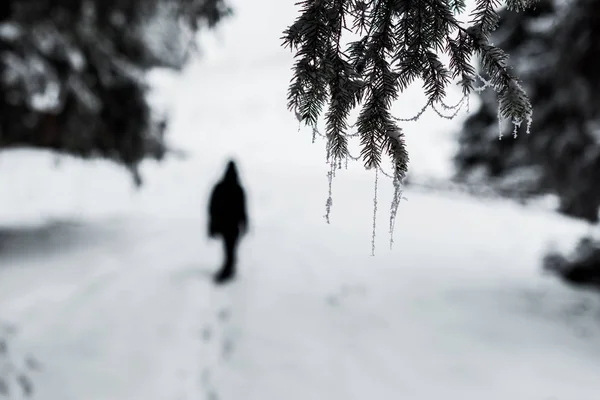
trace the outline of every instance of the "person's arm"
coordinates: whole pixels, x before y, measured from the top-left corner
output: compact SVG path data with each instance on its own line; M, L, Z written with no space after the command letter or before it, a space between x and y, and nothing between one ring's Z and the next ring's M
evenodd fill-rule
M246 197L243 188L240 188L240 204L241 210L240 227L243 234L247 233L249 224L248 223L248 219L246 205Z
M212 192L210 198L209 202L208 229L208 236L212 238L216 236L216 226L215 222L217 210L217 187L215 187Z

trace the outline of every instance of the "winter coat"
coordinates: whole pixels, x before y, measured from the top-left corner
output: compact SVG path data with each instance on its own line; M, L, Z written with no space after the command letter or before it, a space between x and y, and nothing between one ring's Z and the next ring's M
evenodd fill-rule
M232 160L228 164L224 177L215 186L211 194L209 205L209 236L212 237L219 235L231 237L236 237L241 233L245 233L248 221L247 222L245 192L239 181L236 165Z

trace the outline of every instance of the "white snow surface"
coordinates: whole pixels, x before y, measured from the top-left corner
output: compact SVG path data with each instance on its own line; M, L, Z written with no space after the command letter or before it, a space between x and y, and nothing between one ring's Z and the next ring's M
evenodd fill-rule
M407 191L398 213L394 248L389 250L388 222L391 182L380 179L376 257L370 257L374 176L354 164L335 176L331 225L324 220L327 185L323 141L312 144L309 131L299 128L285 101L291 58L279 45L280 32L296 15L291 1L235 2L237 17L221 29L219 41L205 40L203 56L178 77L156 73L156 102L168 107L173 117L169 135L174 145L188 151L187 157L143 164L144 188L133 190L130 177L120 168L104 162L84 162L71 158L24 150L0 153L0 320L16 329L9 339L9 357L18 366L32 356L41 366L31 373L35 399L52 400L221 400L440 400L598 400L600 390L600 298L594 293L570 288L540 270L540 258L551 240L566 248L588 227L540 210L521 208L507 202L486 202ZM206 239L206 203L211 187L220 176L229 156L236 157L248 193L251 230L240 246L239 279L226 287L214 287L209 278L221 260L220 243ZM421 121L406 127L413 172L442 175L448 173L452 142L449 129L458 125L426 114ZM399 114L420 109L424 100L417 89L396 106Z

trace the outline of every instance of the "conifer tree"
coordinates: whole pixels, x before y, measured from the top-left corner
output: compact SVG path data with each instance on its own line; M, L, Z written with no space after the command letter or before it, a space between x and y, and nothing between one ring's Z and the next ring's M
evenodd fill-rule
M466 179L476 176L480 179L497 181L518 178L529 171L530 180L524 189L532 192L554 194L559 198L559 213L597 224L600 201L600 187L597 182L597 174L600 169L600 145L598 138L600 123L600 3L592 0L542 0L521 15L503 12L502 22L491 39L512 54L511 64L520 77L536 111L531 135L521 135L514 140L498 139L498 135L509 136L508 127L499 127L495 120L496 101L488 95L481 96L482 104L478 111L467 119L459 134L460 146L455 158L459 178ZM569 282L600 284L600 241L591 237L584 237L569 257L552 253L546 256L544 262L547 268L559 271Z
M466 120L459 137L460 148L455 158L459 176L465 178L476 170L483 171L482 179L509 179L530 170L533 178L527 190L556 194L560 200L559 211L567 215L597 223L600 200L600 189L596 183L595 173L600 166L600 148L597 143L598 124L600 115L600 96L598 90L600 86L600 49L595 38L600 37L598 3L586 0L555 1L543 0L522 14L504 13L501 25L493 37L494 41L512 54L511 63L524 84L536 111L536 116L532 125L533 135L519 137L514 140L498 140L499 135L506 138L510 133L508 127L499 127L495 120L496 101L489 96L481 95L482 107Z
M190 51L193 34L203 27L211 28L231 11L222 0L2 0L0 8L0 149L23 146L50 149L86 158L103 157L123 164L133 172L137 184L142 183L136 167L144 157L162 158L166 150L163 135L166 122L153 118L145 98L146 86L146 72L155 67L182 68Z

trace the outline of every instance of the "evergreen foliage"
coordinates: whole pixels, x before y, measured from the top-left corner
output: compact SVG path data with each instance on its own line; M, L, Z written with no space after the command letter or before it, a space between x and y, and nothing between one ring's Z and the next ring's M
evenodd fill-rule
M455 159L460 180L479 179L495 182L510 181L519 182L521 191L556 194L559 199L559 213L597 224L600 201L600 187L597 183L597 173L600 168L600 3L592 0L540 0L535 6L520 14L502 13L502 23L492 36L493 40L513 55L511 64L522 79L536 112L532 127L534 135L519 137L515 140L498 140L498 126L495 121L496 100L486 94L481 95L482 104L479 110L467 119L460 133L460 147ZM600 281L600 241L596 235L590 235L581 239L572 253L565 256L553 251L545 256L543 263L546 269L554 272L572 284L598 285ZM502 126L499 134L507 134L509 128ZM521 179L527 173L529 180Z
M536 116L532 125L533 135L519 137L515 140L498 140L498 125L495 118L496 100L485 93L481 96L482 104L479 110L467 119L459 135L460 147L455 159L460 179L467 179L480 172L479 178L498 181L514 179L528 172L531 178L523 190L557 194L560 200L559 211L567 215L597 223L600 200L600 188L596 182L596 172L600 167L600 148L598 141L600 108L600 3L589 0L541 0L535 6L520 14L502 13L502 23L491 39L513 55L511 64L521 79L536 111ZM501 126L500 135L508 134L510 127Z
M400 185L408 170L409 158L402 129L390 111L391 105L408 86L420 80L429 101L426 108L440 106L449 109L443 102L447 87L454 81L460 85L465 97L474 89L477 75L471 61L474 55L479 57L489 78L489 84L495 91L499 100L499 115L518 126L524 121L531 122L532 110L529 100L518 79L507 64L507 55L499 48L490 43L490 35L498 26L500 0L476 0L476 8L470 13L471 23L466 25L458 21L457 16L466 10L465 0L300 0L300 16L284 31L283 44L295 53L295 62L288 94L288 108L296 112L298 119L315 129L320 118L324 113L329 163L339 168L342 161L350 157L348 150L348 138L356 134L360 139L362 161L367 169L380 168L382 159L386 155L392 159L394 185L396 189L392 207L391 230L401 195ZM522 10L531 4L532 0L507 0L506 5L513 10ZM355 125L357 131L351 134L348 121L350 112L361 106ZM450 56L448 66L441 61L441 54ZM347 36L355 36L352 40L345 40Z
M297 60L293 66L294 73L288 94L289 108L296 111L303 122L315 127L326 105L328 110L325 116L328 147L333 160L338 162L347 157L348 116L352 109L363 103L356 125L362 146L361 154L366 168L379 167L384 150L393 158L396 174L403 178L407 172L408 158L402 132L389 111L392 102L398 98L399 94L417 79L422 79L424 90L432 105L440 103L452 78L458 79L466 95L473 89L476 73L470 62L473 55L478 53L499 97L501 116L518 124L530 118L532 111L527 96L507 65L507 56L501 49L490 44L489 37L496 27L499 19L496 9L501 3L497 0L477 0L477 5L472 14L472 24L465 28L455 17L465 9L464 1L428 0L304 0L300 3L301 15L284 32L284 45L294 49ZM510 8L521 9L529 5L530 0L512 0L507 2ZM343 48L343 35L346 31L361 36ZM438 57L442 51L450 56L449 67L445 66Z
M558 274L567 282L572 285L593 287L600 290L600 240L590 236L584 236L577 244L572 253L566 256L553 251L545 255L543 260L544 268L549 272Z
M3 0L0 9L0 149L21 146L46 148L86 158L104 157L125 165L133 172L137 184L142 183L136 167L145 156L161 159L166 150L163 138L165 122L153 118L145 98L145 72L156 67L181 68L189 54L193 34L203 27L213 27L230 12L222 0Z

